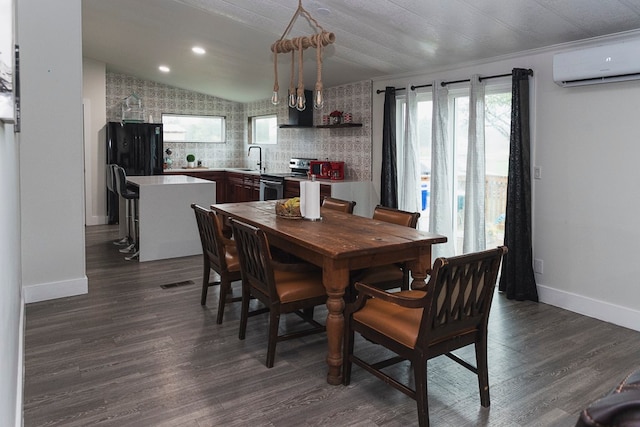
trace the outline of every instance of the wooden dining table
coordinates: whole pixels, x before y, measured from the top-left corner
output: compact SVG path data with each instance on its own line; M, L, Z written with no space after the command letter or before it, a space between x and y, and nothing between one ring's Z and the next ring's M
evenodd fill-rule
M326 305L328 310L326 325L328 348L327 362L328 366L327 383L336 385L342 383L342 345L344 330L344 292L349 285L350 271L370 267L398 262L406 262L413 278L412 289L424 288L427 272L431 267L432 244L445 243L448 239L444 236L355 215L348 214L323 208L321 212L322 220L316 221L278 217L275 212L275 201L258 201L254 202L219 204L211 205L211 209L225 217L233 218L260 228L266 233L270 244L322 268L324 285L328 296Z

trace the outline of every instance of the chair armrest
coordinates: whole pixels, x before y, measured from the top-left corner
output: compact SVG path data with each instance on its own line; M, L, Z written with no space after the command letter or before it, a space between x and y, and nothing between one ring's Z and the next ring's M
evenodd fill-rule
M427 296L426 291L424 296L419 298L408 297L400 295L397 293L390 293L375 287L370 286L360 282L356 282L355 287L358 292L358 299L366 297L373 297L407 308L420 308L424 307L424 301Z

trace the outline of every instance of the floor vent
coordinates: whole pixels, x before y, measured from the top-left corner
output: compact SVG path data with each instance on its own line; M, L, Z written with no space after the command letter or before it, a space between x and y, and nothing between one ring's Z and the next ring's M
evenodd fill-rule
M195 283L191 280L187 280L187 281L178 282L164 285L159 286L163 289L166 289L184 286L188 285L192 285Z

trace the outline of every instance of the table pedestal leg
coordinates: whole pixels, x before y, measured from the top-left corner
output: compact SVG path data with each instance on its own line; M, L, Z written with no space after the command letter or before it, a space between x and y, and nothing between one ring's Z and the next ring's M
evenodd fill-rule
M343 298L344 292L349 280L349 271L345 268L341 269L331 263L333 265L325 265L323 272L323 282L327 291L328 296L327 305L328 313L326 323L326 329L328 344L328 349L327 362L328 366L327 383L334 385L338 385L342 383L342 346L344 331L344 316L343 314L345 305Z
M421 248L419 258L408 263L413 279L411 285L411 289L418 290L426 290L426 284L425 280L431 269L431 246Z

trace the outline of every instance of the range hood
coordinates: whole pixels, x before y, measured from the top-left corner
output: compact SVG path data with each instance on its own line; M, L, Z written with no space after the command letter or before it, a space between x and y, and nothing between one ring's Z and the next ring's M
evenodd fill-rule
M305 110L300 111L295 108L288 108L288 122L279 126L281 128L308 128L313 127L313 114L312 97L313 93L309 90L305 90L306 106Z

